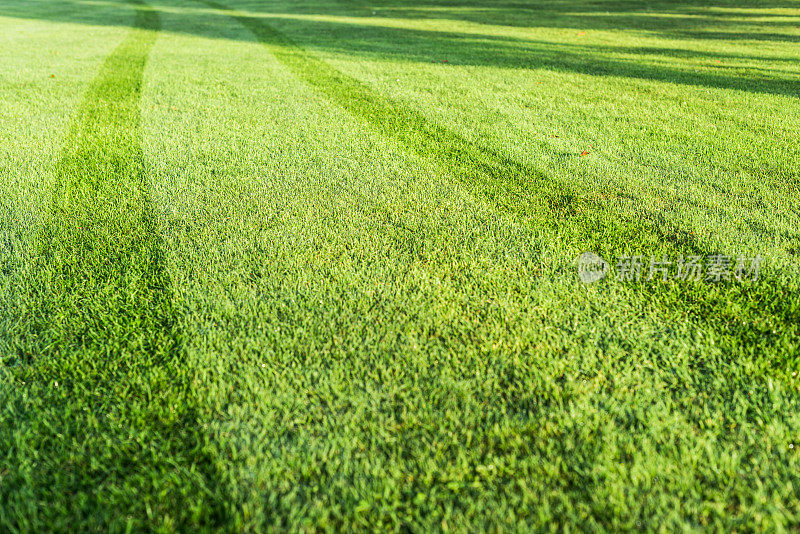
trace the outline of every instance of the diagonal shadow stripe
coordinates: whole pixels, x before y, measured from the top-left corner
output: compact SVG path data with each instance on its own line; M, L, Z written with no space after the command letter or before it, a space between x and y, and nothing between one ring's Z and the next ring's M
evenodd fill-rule
M365 84L315 57L263 19L210 0L197 1L232 17L250 30L275 58L301 80L334 103L388 137L395 138L421 157L446 164L448 175L462 182L473 194L490 202L500 210L520 216L531 226L548 228L575 248L615 256L624 251L676 259L683 255L708 255L718 253L698 241L691 233L671 223L659 212L624 213L617 207L622 191L608 191L605 198L589 196L572 184L557 180L537 169L517 161L495 150L477 145L427 118L419 111L384 97ZM740 285L659 283L642 284L634 288L649 305L699 321L720 336L734 363L738 353L758 362L752 371L765 366L786 376L786 369L800 366L800 356L793 351L794 340L800 333L800 301L797 284L767 270L757 283Z
M144 69L161 25L158 15L139 0L130 0L135 8L135 21L125 40L108 56L90 87L70 131L56 168L56 183L49 212L39 236L40 249L25 289L35 304L20 320L20 328L27 333L24 345L18 349L13 371L19 383L27 384L24 399L16 399L18 430L0 433L0 442L24 437L25 445L8 444L19 465L4 479L0 493L5 503L19 498L21 503L62 501L72 517L50 517L56 507L29 509L28 525L67 525L71 531L86 528L155 525L217 524L223 512L212 461L205 454L197 421L199 400L193 387L198 381L183 349L179 315L175 307L162 243L152 209L141 139L140 103ZM35 450L42 460L33 470L22 469L24 455Z
M652 213L645 217L607 217L609 202L586 196L570 184L556 180L540 170L519 162L495 150L478 145L430 120L418 111L382 96L362 82L339 71L327 63L314 57L262 19L209 0L197 0L232 17L252 32L281 63L314 89L353 115L365 121L384 135L397 139L421 157L446 163L450 175L464 183L476 196L486 199L499 209L525 217L530 224L552 228L564 228L567 220L576 231L571 235L582 247L603 251L618 250L633 239L648 240L654 244L665 242L683 250L699 251L701 247L690 234L679 228L668 226L664 218ZM602 233L603 239L595 239Z

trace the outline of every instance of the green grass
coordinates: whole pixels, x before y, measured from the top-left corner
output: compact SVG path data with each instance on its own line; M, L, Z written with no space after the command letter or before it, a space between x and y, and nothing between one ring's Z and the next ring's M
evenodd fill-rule
M563 524L582 530L796 529L800 523L800 230L800 173L795 146L800 125L800 2L730 0L669 2L416 0L8 1L0 5L0 44L8 59L0 67L0 269L0 530L20 531L549 530ZM614 259L626 254L763 256L758 282L579 282L574 258L588 249Z

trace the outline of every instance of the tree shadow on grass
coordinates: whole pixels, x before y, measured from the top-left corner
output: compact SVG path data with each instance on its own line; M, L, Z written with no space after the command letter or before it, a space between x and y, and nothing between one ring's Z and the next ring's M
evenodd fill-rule
M520 2L473 0L419 0L412 2L401 0L342 0L354 8L358 6L368 8L377 14L410 19L445 19L500 26L525 27L575 28L599 30L631 30L655 32L665 35L675 32L710 29L718 31L728 28L738 28L740 33L730 32L737 39L748 39L754 33L745 30L762 31L766 28L794 29L800 25L800 3L796 0L774 1L767 5L755 0L717 0L712 3L693 0L650 1L644 0L620 1L615 0L578 2L571 0L548 0ZM776 9L797 9L797 14L775 13ZM774 38L784 37L783 33L771 33Z
M764 41L775 42L800 43L800 34L796 35L771 33L743 32L723 32L711 30L712 31L690 31L678 32L682 37L693 39L733 41Z
M373 60L390 59L413 62L441 62L446 59L451 65L483 66L516 69L561 71L596 76L609 76L705 87L728 89L796 97L800 95L800 79L780 69L764 69L773 60L764 61L760 57L680 49L656 48L570 43L424 30L352 25L335 22L304 21L295 25L292 34L315 34L323 37L299 43L309 50L346 56L367 57ZM728 72L733 67L746 71L747 76L737 76ZM774 58L777 64L790 63L791 58Z
M681 41L681 35L701 34L707 37L741 34L737 31L759 14L755 2L718 0L714 8L737 6L751 11L705 13L709 6L697 0L690 0L654 5L639 1L619 2L593 2L580 6L582 12L575 14L575 5L567 1L507 2L436 0L409 2L382 0L374 15L369 3L358 0L306 0L292 3L251 1L238 16L252 17L272 26L307 50L350 57L423 63L447 61L450 65L461 65L532 70L549 70L595 76L606 76L795 97L800 96L800 80L787 69L775 68L791 62L792 45L787 45L787 55L783 57L728 53L677 47L636 47L586 42L575 36L575 42L564 42L565 36L545 40L477 32L472 33L399 27L397 21L422 17L505 24L512 17L518 26L534 25L538 28L637 29L656 31ZM128 10L125 2L76 0L57 2L33 1L0 4L0 16L36 19L84 24L120 24L121 14L113 10ZM171 30L213 38L252 40L245 32L220 35L208 21L224 15L198 4L194 7L175 7L162 1L151 3L152 9L169 12L185 21ZM797 17L781 13L784 26L800 25L800 12ZM753 39L779 39L780 33L748 34ZM774 5L800 7L800 2L783 1ZM614 13L600 11L614 7ZM762 16L773 17L769 10Z

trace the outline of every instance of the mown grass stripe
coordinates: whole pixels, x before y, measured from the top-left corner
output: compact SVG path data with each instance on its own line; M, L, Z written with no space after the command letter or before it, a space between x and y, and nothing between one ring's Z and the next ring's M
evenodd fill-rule
M602 196L588 195L575 187L489 148L479 146L427 118L418 111L384 97L362 82L339 71L327 63L316 58L263 19L210 0L197 0L230 16L251 31L284 66L319 93L385 135L399 140L418 155L445 164L450 176L462 181L474 194L491 202L501 210L518 215L531 225L549 228L577 250L590 250L616 258L623 253L663 255L676 259L681 255L702 255L715 253L685 230L668 222L662 214L653 211L623 212L618 203L622 191L608 191ZM800 334L800 300L796 283L785 280L766 266L759 282L747 284L667 283L656 282L637 285L635 289L645 301L668 312L676 311L700 321L717 334L733 358L746 354L761 366L782 370L783 377L800 365L800 356L784 348L793 346L790 340Z
M609 247L615 244L592 239L599 233L608 233L619 244L628 243L632 237L641 236L643 221L631 218L609 222L607 217L593 217L608 208L598 200L579 193L571 185L555 181L543 172L518 162L496 151L476 145L463 137L428 119L418 111L382 96L362 82L339 71L327 63L312 56L286 36L260 18L228 7L214 1L198 0L204 4L226 13L251 31L283 65L287 67L299 78L348 112L366 121L383 134L399 140L420 156L444 163L451 175L468 185L474 193L490 201L500 209L530 218L534 224L563 228L564 219L574 219L583 226L574 236L587 244L597 244ZM676 241L683 247L696 248L692 236L678 228L664 231L657 225L649 225L645 235L654 237L656 241Z
M486 199L502 210L528 218L530 223L569 231L578 248L617 252L638 241L653 245L670 242L673 247L698 253L702 249L692 235L678 227L668 225L662 216L652 213L633 216L607 217L612 202L620 197L621 191L606 191L603 198L587 195L568 183L556 180L542 171L517 161L493 149L476 144L430 120L417 110L384 97L362 82L339 71L327 63L314 57L285 35L260 18L225 6L210 0L198 0L204 4L228 14L250 30L278 60L302 80L350 113L366 121L383 134L397 139L420 156L443 163L450 175L466 184L474 194Z
M40 523L53 526L118 528L160 524L168 529L190 524L215 524L221 515L213 467L202 451L203 442L197 427L196 378L182 348L181 329L150 197L141 139L140 103L145 65L160 28L159 14L137 0L131 1L135 8L133 27L123 42L108 56L91 85L66 139L65 147L56 167L56 182L50 209L39 236L38 255L25 286L31 304L20 320L20 334L13 369L16 385L24 394L14 399L14 419L20 427L0 432L0 438L18 464L2 481L2 501L15 510L19 528ZM29 461L31 454L39 460L34 466Z

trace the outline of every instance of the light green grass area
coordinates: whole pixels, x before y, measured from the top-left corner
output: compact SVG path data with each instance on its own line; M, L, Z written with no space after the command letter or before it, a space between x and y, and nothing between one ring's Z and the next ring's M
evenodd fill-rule
M0 531L135 531L396 530L409 531L628 530L768 530L800 527L800 164L796 153L800 123L800 1L789 1L344 0L5 0L0 6L0 270ZM625 255L763 257L758 282L661 280L580 282L575 259L588 250L614 261Z

